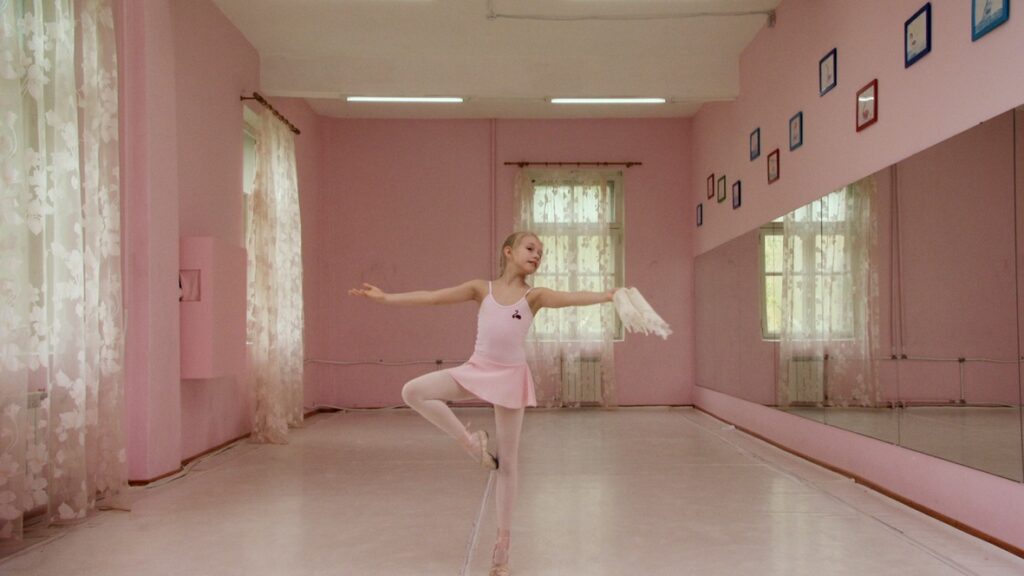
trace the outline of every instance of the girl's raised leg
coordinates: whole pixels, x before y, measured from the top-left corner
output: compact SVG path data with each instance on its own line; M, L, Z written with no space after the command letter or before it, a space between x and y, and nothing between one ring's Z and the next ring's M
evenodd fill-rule
M447 401L469 400L477 398L459 385L448 372L438 371L422 375L406 383L402 390L402 397L407 404L430 422L457 440L461 446L477 460L481 459L480 441L478 437L470 434L448 406Z

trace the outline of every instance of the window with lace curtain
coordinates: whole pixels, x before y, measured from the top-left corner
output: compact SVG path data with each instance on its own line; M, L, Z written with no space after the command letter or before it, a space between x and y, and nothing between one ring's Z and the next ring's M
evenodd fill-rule
M603 291L623 284L624 253L623 206L623 174L618 171L594 171L581 180L565 178L566 171L528 171L531 194L523 208L530 211L530 229L539 235L545 250L541 268L532 278L533 285L563 291ZM542 341L559 332L557 323L576 322L576 330L561 326L561 334L574 333L579 341L602 341L605 329L601 322L614 322L614 340L623 340L623 328L618 316L604 312L599 305L575 309L575 317L553 311L538 315L534 322L534 335Z
M796 277L792 285L796 291L807 286L806 292L794 294L792 300L792 322L794 335L821 334L823 322L830 322L829 332L837 338L852 337L854 333L853 315L842 313L829 313L850 308L850 304L843 299L852 293L851 268L846 248L847 208L845 188L797 209L789 215L791 219L793 257L792 270ZM762 337L766 340L779 340L782 326L784 257L785 245L784 222L786 217L780 217L760 229L761 299Z
M248 242L252 220L252 196L255 184L257 156L256 150L260 119L259 114L246 105L243 105L243 230L244 234L243 245L248 246ZM252 261L252 254L247 251L247 286L254 282L255 265ZM247 344L252 344L249 340L247 334Z

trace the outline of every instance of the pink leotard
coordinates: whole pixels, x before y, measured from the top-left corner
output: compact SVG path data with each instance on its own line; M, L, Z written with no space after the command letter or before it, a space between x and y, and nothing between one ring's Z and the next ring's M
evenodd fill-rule
M464 388L485 401L508 408L517 408L536 405L534 383L527 363L524 342L533 320L533 315L526 297L532 287L515 303L508 305L499 304L493 297L492 287L489 281L487 295L481 303L478 313L477 338L473 355L465 364L448 370L451 376Z

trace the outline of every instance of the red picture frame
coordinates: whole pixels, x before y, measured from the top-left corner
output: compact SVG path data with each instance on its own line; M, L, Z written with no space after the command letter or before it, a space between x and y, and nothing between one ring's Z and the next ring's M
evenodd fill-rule
M858 91L856 95L855 110L856 130L859 132L872 125L878 121L878 80L874 79Z
M768 154L766 163L767 167L767 171L768 183L770 184L778 180L780 176L780 151L777 147L775 150Z
M715 195L715 181L714 172L707 177L707 199L713 199Z

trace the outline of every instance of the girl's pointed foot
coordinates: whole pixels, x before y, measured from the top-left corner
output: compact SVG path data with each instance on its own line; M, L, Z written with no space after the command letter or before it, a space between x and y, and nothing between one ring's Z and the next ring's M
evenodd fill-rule
M488 436L486 431L481 430L466 434L466 438L461 442L465 450L485 469L492 470L497 469L498 463L496 459L488 450Z
M493 549L492 556L492 566L488 576L510 576L509 560L510 538L510 531L499 529L498 536Z
M484 469L493 470L498 469L498 464L497 460L488 450L488 442L489 438L487 432L483 430L479 430L474 433L478 447L478 460Z

